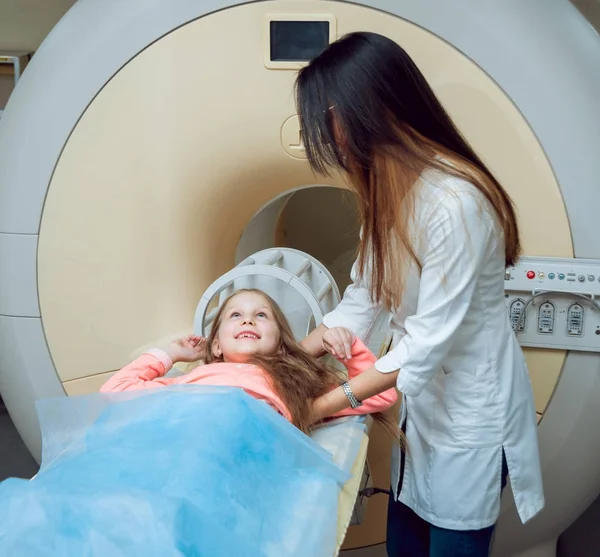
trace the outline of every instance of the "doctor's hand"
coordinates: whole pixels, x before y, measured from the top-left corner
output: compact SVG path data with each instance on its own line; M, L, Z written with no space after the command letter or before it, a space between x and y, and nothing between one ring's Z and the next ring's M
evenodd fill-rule
M337 358L341 360L349 360L352 355L352 346L356 337L349 329L342 327L335 327L325 331L322 340L323 349Z
M174 363L181 362L194 362L203 358L205 354L206 344L206 339L195 335L190 335L173 341L164 348L164 350L169 356Z

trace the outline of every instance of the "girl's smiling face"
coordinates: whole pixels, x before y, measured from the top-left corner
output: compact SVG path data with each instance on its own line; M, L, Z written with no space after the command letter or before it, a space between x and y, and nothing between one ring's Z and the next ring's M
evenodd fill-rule
M268 300L258 293L254 292L241 292L231 298L224 309L212 347L212 351L214 356L226 362L245 363L254 355L272 355L277 351L280 345L280 331L272 308Z

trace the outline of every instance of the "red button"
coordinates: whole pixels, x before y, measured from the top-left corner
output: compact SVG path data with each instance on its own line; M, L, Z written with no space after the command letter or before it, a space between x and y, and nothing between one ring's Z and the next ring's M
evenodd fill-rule
M532 279L535 278L535 272L530 270L531 271L528 271L526 275L528 279Z

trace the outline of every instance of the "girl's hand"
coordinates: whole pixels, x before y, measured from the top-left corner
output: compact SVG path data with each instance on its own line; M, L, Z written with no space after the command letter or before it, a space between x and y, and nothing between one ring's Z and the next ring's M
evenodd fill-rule
M324 334L322 340L323 349L339 359L344 360L349 360L352 356L351 351L355 338L354 333L348 329L343 327L335 327L327 330Z
M191 335L173 341L164 349L174 363L181 362L193 362L201 359L205 356L206 343L206 339L195 335Z

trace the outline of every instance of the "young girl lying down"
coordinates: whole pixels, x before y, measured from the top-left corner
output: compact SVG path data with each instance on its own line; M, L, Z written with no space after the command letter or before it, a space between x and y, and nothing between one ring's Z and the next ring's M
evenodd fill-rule
M338 373L309 355L296 343L286 320L274 301L260 291L246 290L233 294L219 311L208 340L193 336L175 341L162 350L151 350L117 373L101 388L104 393L39 401L38 409L43 427L44 454L40 471L33 481L11 478L0 483L0 554L15 557L53 557L57 555L129 557L148 557L204 555L215 557L300 557L336 554L339 492L350 477L350 470L339 467L328 452L305 434L311 425L311 401L339 385ZM359 339L354 341L347 365L351 377L372 366L375 358ZM337 415L379 412L389 408L397 399L394 389L365 401L361 407ZM163 377L175 362L194 362L202 357L207 363L178 378ZM362 424L348 422L335 425L342 440L351 442L363 433Z
M163 349L152 349L119 371L102 386L101 392L115 392L182 384L196 384L238 387L253 397L264 401L302 431L307 432L311 424L311 401L339 385L343 380L339 373L308 354L295 340L287 320L274 300L260 290L246 289L235 292L220 306L208 339L192 336L174 341ZM397 400L397 393L393 388L363 402L359 408L340 411L335 417L362 414L375 414L375 419L389 425L389 421L377 414L390 408ZM351 358L343 362L351 378L372 366L376 358L357 337L352 345ZM207 363L182 376L171 378L163 376L178 362L193 362L203 359Z

